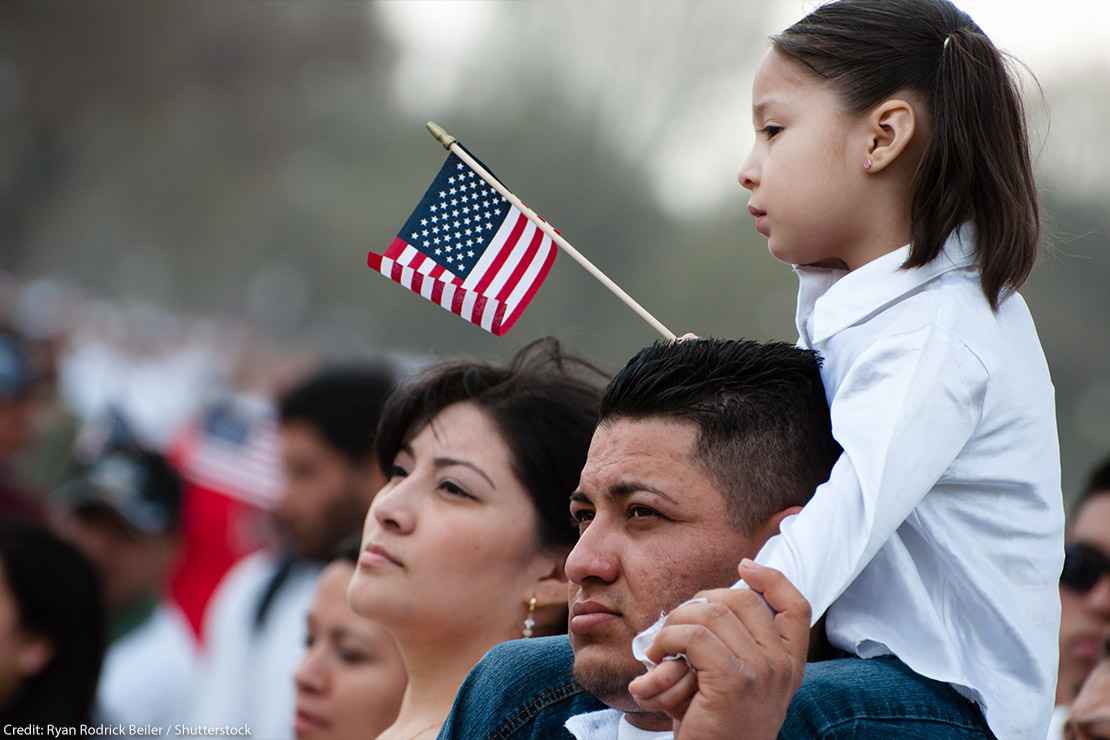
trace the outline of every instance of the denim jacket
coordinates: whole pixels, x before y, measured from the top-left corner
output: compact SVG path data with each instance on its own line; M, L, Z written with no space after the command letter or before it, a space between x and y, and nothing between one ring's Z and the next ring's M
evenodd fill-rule
M558 738L572 740L573 736L563 726L568 717L607 708L604 704L584 690L574 679L572 674L574 655L566 635L506 642L493 648L472 670L458 692L451 713L437 736L441 740L546 740Z
M993 737L976 705L962 697L947 684L916 675L893 655L866 659L843 657L807 664L804 681L793 699L778 740L799 740L852 738L858 740L982 740ZM601 702L583 689L573 678L573 653L567 636L510 641L494 648L475 666L460 689L451 712L438 736L440 740L574 740L563 724L569 717L606 708Z

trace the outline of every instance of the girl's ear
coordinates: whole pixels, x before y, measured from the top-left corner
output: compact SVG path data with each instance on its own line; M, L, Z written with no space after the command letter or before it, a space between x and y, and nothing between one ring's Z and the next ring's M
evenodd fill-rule
M877 173L894 163L910 144L917 129L917 121L914 107L908 100L895 98L884 101L868 114L869 137L869 148L864 161L859 164L870 174Z

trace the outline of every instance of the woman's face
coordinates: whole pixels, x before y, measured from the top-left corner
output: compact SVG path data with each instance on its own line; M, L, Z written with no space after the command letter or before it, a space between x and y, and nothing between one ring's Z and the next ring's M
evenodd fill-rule
M443 410L404 445L391 463L389 481L374 499L365 522L360 560L348 591L353 610L389 626L404 645L406 633L498 641L518 637L528 593L537 580L549 574L556 559L541 550L538 539L537 514L529 496L513 472L510 451L492 421L472 403L458 403Z
M406 675L402 659L392 636L382 627L352 612L346 600L346 592L354 567L342 560L328 566L320 577L314 601L309 611L307 649L295 674L296 700L295 733L298 740L359 740L376 737L393 723L397 716L406 683Z
M9 584L4 563L0 559L0 709L4 708L25 681L45 668L51 657L51 649L46 639L31 636L20 624L18 604Z
M0 709L4 706L15 692L22 680L22 676L18 664L17 657L22 639L19 627L17 604L8 584L2 560L0 563Z

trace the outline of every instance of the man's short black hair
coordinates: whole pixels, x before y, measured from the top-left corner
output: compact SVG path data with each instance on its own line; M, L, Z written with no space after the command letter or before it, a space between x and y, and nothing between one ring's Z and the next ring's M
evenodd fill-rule
M819 485L827 480L841 449L832 436L828 405L819 371L821 360L817 353L780 342L763 343L747 340L700 339L675 342L660 342L640 350L612 380L601 402L601 420L662 418L689 422L697 427L696 459L724 493L734 523L741 531L752 532L780 510L805 504Z
M279 402L279 418L282 425L298 422L308 424L331 446L353 463L362 464L372 460L375 441L375 434L386 400L396 387L395 369L382 362L337 366L324 369L287 391Z

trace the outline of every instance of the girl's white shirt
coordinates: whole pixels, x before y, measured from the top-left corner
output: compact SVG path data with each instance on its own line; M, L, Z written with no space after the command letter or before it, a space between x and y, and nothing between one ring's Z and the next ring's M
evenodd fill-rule
M1058 580L1063 562L1064 519L1053 383L1028 307L1018 293L1007 294L995 313L985 298L975 264L972 227L964 225L947 240L940 255L922 268L902 269L909 245L851 271L795 267L800 281L796 320L800 346L823 354L822 377L830 404L833 434L844 450L831 474L799 514L786 518L755 561L780 570L810 601L814 623L827 612L826 630L832 645L864 658L893 653L918 674L951 684L959 693L980 705L993 732L1000 738L1045 739L1052 710L1057 670L1060 615ZM654 627L637 637L633 650L641 659Z

